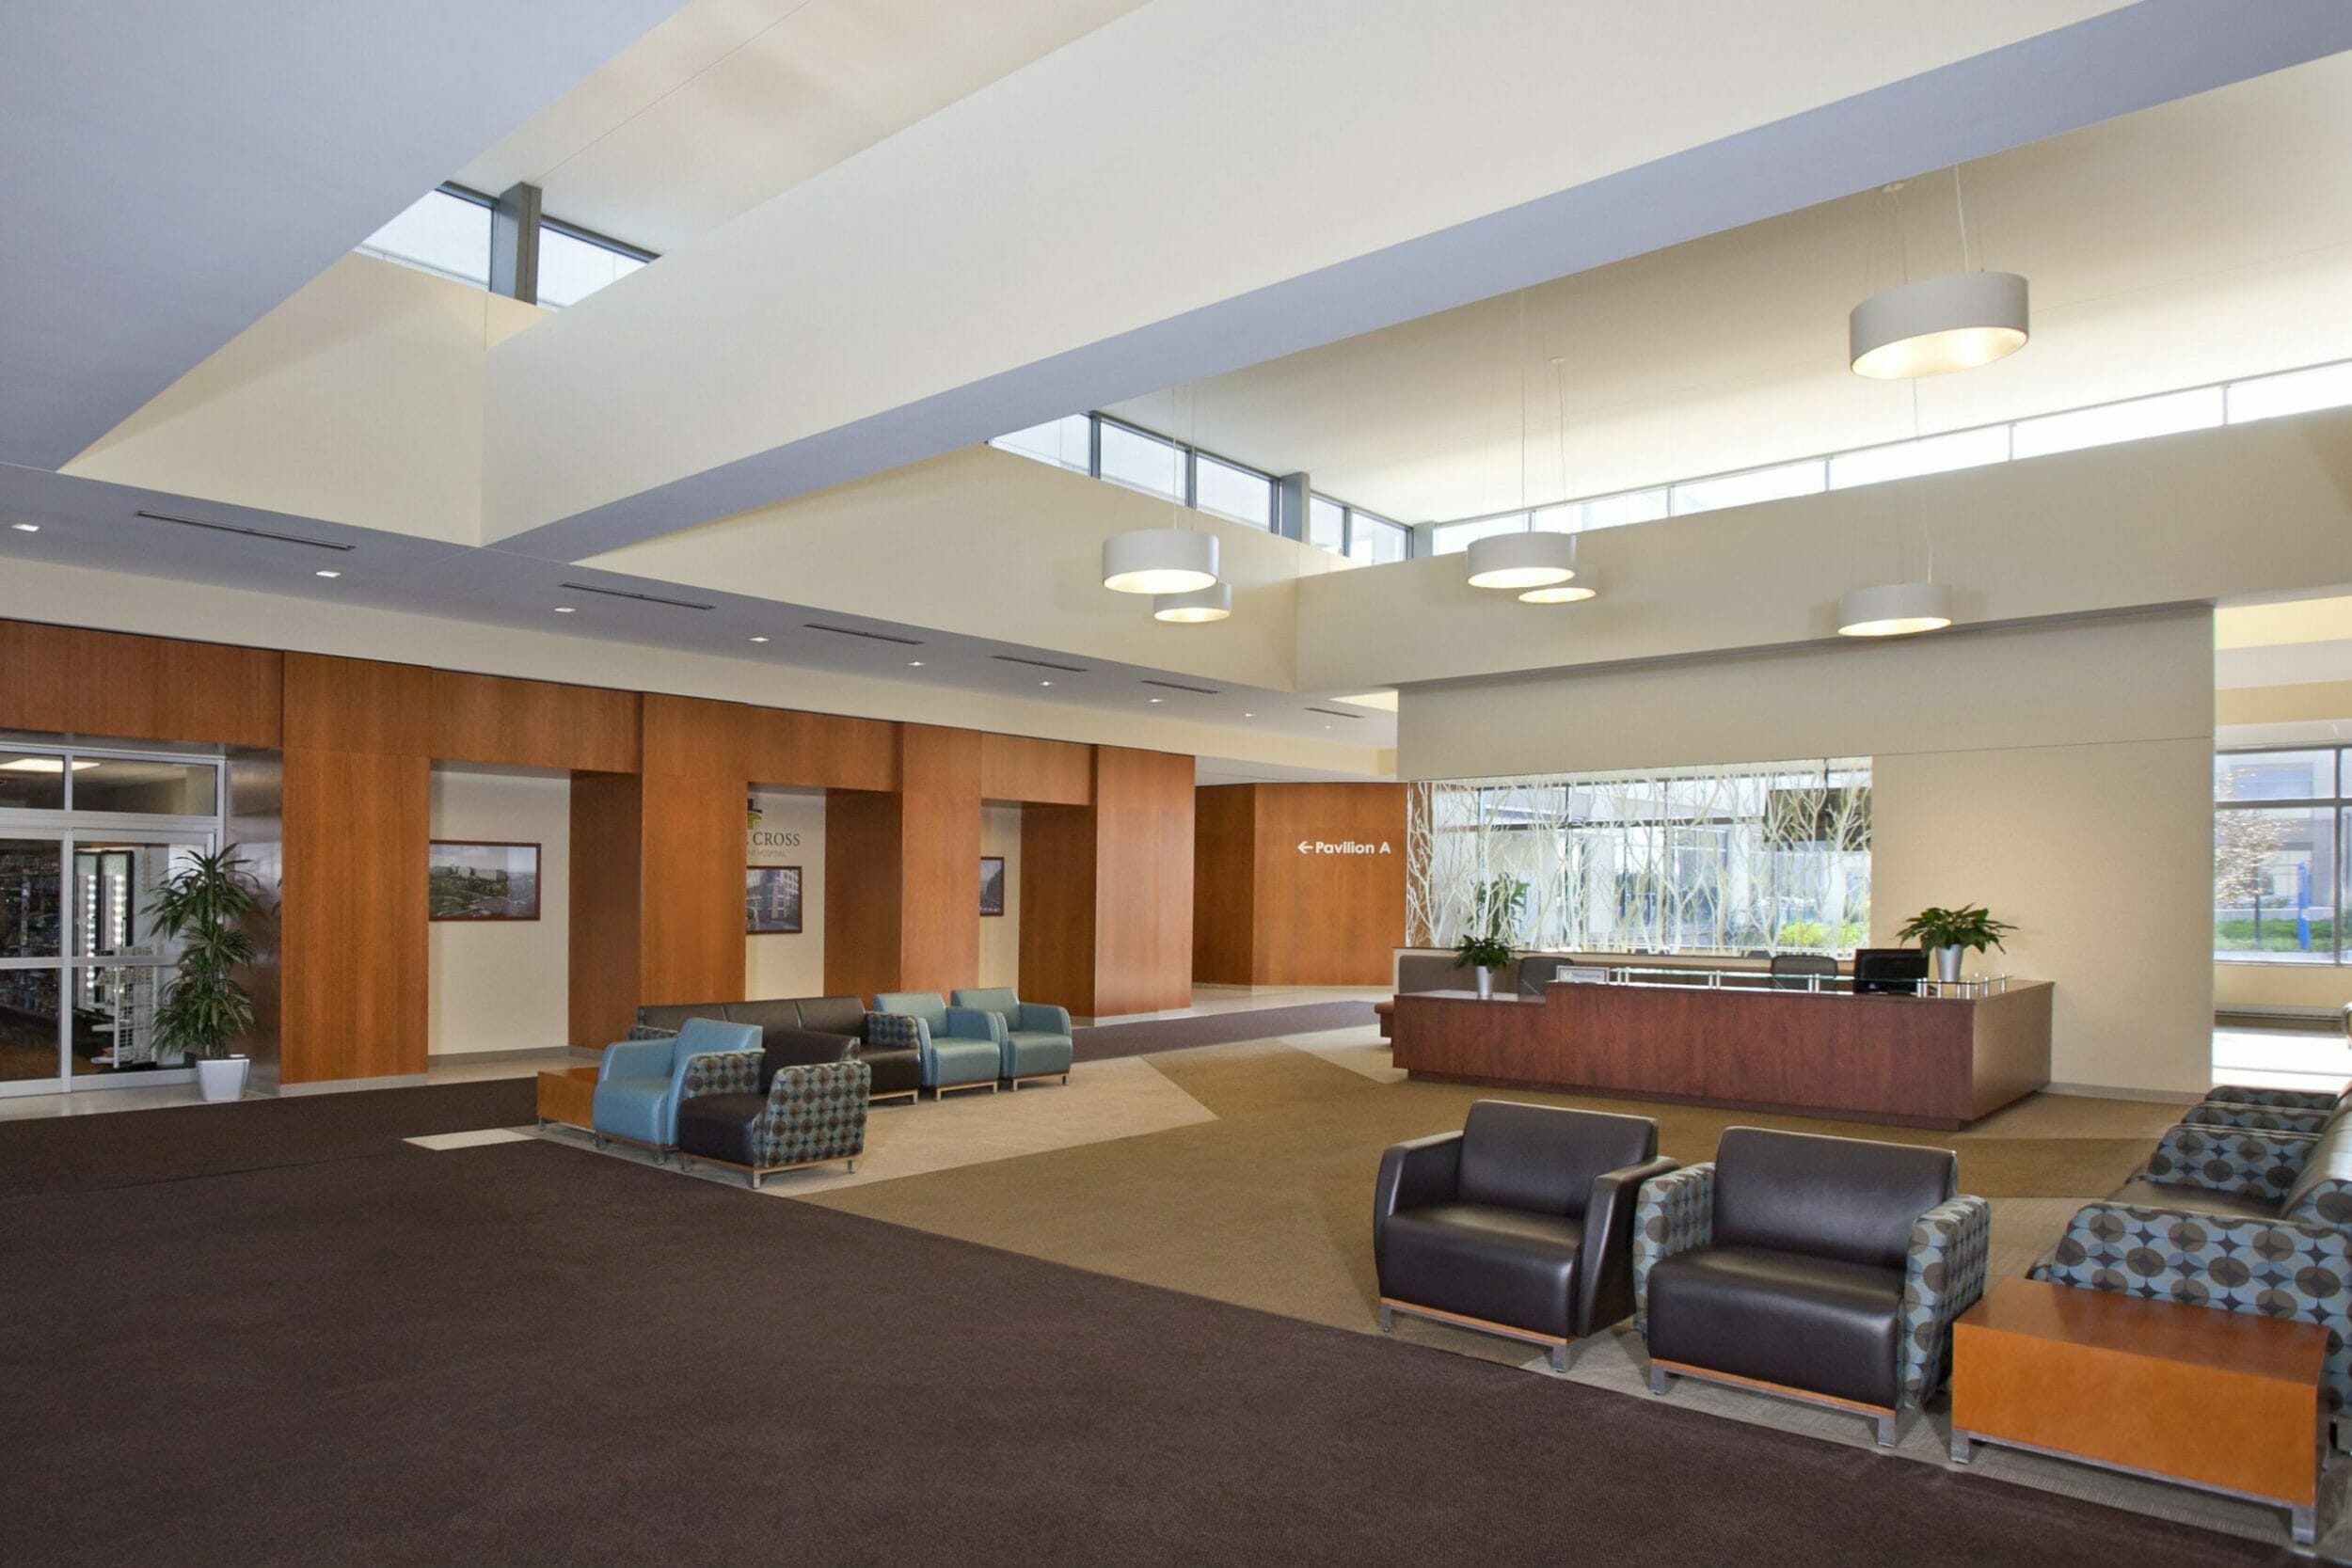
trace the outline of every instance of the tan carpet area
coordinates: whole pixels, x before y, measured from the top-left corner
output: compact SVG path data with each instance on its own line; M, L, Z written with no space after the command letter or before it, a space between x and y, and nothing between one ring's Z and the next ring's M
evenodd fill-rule
M1380 1152L1391 1141L1458 1128L1470 1101L1500 1091L1397 1080L1370 1030L1342 1036L1215 1046L1146 1057L1149 1065L1206 1108L1216 1118L1150 1133L808 1195L805 1201L1334 1326L1375 1332L1376 1293L1371 1249L1371 1193ZM1960 1133L1512 1091L1507 1097L1650 1115L1660 1120L1662 1151L1689 1164L1710 1158L1723 1128L1742 1123L1950 1147L1959 1150L1962 1188L1994 1199L1994 1268L2019 1273L2040 1254L2077 1200L2106 1193L2132 1175L2156 1136L2181 1114L2176 1105L2042 1095ZM1416 1322L1398 1333L1468 1354L1518 1363L1528 1352L1504 1340Z

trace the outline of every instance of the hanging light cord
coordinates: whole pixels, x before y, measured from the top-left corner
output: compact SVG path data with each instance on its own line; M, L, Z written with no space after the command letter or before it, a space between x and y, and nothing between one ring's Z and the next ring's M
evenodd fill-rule
M1963 189L1961 165L1955 164L1952 170L1955 195L1955 202L1961 250L1962 272L1971 271L1969 241Z

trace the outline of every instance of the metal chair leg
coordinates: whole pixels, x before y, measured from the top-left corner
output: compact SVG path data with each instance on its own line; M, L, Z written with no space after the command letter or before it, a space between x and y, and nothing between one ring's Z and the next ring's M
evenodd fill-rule
M1899 1411L1873 1418L1877 1447L1890 1449L1896 1446L1900 1423Z
M856 1161L853 1156L847 1161L847 1169L849 1173L854 1174L856 1169Z
M1648 1391L1654 1396L1662 1396L1668 1391L1669 1374L1662 1369L1653 1364L1648 1372Z
M1393 1310L1385 1304L1378 1307L1378 1324L1380 1332L1386 1334L1391 1332L1393 1323Z
M1551 1371L1564 1374L1567 1368L1568 1347L1565 1343L1549 1348L1549 1356Z

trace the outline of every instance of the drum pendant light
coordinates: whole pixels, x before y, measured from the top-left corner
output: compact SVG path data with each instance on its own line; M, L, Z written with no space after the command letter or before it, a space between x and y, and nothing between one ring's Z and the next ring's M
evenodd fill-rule
M1558 604L1581 602L1596 597L1598 593L1597 580L1592 567L1578 567L1577 576L1568 582L1534 588L1518 594L1520 602L1534 604Z
M1181 594L1162 594L1154 596L1153 618L1158 621L1175 624L1202 624L1224 620L1232 615L1232 591L1231 583L1219 582L1206 588Z
M2026 279L2013 273L1971 272L1935 277L1882 293L1857 305L1850 314L1850 352L1851 371L1866 377L1884 379L1934 375L1981 366L2019 351L2028 341L2028 293Z
M1906 282L1864 300L1850 312L1850 365L1855 374L1877 379L1916 378L1975 368L2007 356L2026 346L2029 337L2028 285L2021 275L1972 268L1967 218L1960 166L1955 165L1952 174L1961 271L1910 282L1906 252L1902 272ZM1890 206L1899 250L1903 232L1899 210ZM1904 188L1899 182L1884 189L1891 199Z
M1201 531L1167 528L1133 531L1106 538L1102 550L1103 586L1116 592L1152 595L1185 594L1212 587L1218 581L1219 560L1216 535Z
M1473 541L1468 548L1468 584L1473 588L1514 590L1539 589L1567 582L1576 576L1572 535L1550 531L1499 533Z
M1942 629L1952 625L1952 596L1947 585L1931 582L1905 582L1872 586L1849 592L1837 603L1838 634L1845 637L1870 638L1906 636Z

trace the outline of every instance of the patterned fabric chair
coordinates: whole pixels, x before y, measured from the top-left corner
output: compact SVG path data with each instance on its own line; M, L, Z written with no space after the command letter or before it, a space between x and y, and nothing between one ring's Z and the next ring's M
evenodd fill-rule
M687 1065L678 1117L677 1146L681 1169L699 1159L740 1168L755 1190L773 1172L845 1159L851 1173L863 1149L870 1085L868 1070L850 1041L844 1060L795 1063L739 1053L696 1055Z
M687 1021L675 1036L617 1042L605 1049L592 1102L592 1131L599 1148L609 1138L652 1149L658 1158L676 1144L677 1108L689 1062L696 1056L717 1053L746 1053L755 1071L761 1039L758 1028L698 1018Z
M1647 1180L1637 1202L1633 1261L1637 1324L1649 1339L1651 1392L1662 1395L1677 1375L1729 1381L1871 1415L1880 1445L1894 1444L1903 1412L1925 1404L1947 1376L1950 1324L1982 1295L1989 1260L1990 1206L1982 1197L1956 1194L1956 1158L1947 1150L1734 1127L1720 1141L1717 1160Z
M2322 1393L2330 1413L2339 1418L2352 1394L2352 1236L2336 1225L2292 1223L2105 1201L2080 1208L2052 1249L2029 1271L2029 1278L2079 1288L2110 1291L2205 1308L2309 1322L2330 1330ZM2336 1447L2352 1452L2352 1422L2334 1420Z
M875 998L875 1012L911 1019L915 1024L915 1043L920 1056L923 1086L943 1095L947 1089L986 1085L994 1092L1004 1061L1004 1023L994 1013L947 1005L937 992L878 993Z
M2179 1124L2167 1131L2139 1174L2108 1196L2110 1202L2132 1207L2269 1221L2285 1220L2338 1227L2352 1226L2352 1121L2342 1121L2317 1134Z
M1070 1016L1065 1008L1048 1005L1023 1004L1012 990L1008 988L958 989L951 994L956 1006L991 1012L999 1019L1004 1032L1004 1046L999 1076L1016 1088L1023 1081L1058 1076L1065 1085L1075 1057Z
M2352 1105L2352 1089L2338 1093L2274 1089L2244 1085L2217 1085L2180 1118L2184 1125L2228 1127L2255 1131L2322 1132Z

